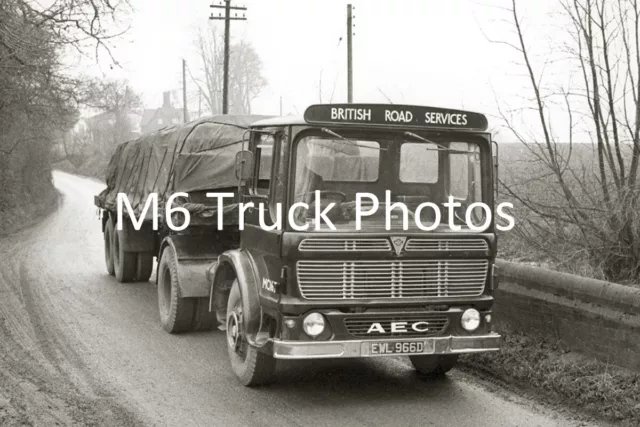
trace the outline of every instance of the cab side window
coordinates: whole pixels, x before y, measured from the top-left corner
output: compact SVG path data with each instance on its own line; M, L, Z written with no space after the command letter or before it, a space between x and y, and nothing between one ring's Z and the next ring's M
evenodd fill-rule
M257 166L254 191L256 195L269 196L269 191L274 145L274 138L272 135L260 134L257 139L256 144L256 168Z

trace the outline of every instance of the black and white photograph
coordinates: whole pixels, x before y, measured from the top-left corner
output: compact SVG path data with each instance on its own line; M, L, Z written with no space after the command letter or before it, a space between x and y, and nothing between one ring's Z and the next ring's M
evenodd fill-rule
M583 427L640 426L640 0L0 0L0 426L458 426Z

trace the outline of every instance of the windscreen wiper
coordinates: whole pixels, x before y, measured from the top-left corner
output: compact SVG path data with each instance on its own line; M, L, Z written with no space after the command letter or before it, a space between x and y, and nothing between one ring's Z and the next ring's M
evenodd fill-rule
M405 131L404 135L432 144L438 147L437 149L432 149L426 148L427 150L434 151L444 151L456 153L460 153L469 154L474 152L466 150L458 150L449 148L416 134L408 131Z
M386 148L376 147L359 144L358 142L340 135L337 133L327 128L321 128L321 131L339 139L342 140L359 147L378 150L382 151L386 151Z

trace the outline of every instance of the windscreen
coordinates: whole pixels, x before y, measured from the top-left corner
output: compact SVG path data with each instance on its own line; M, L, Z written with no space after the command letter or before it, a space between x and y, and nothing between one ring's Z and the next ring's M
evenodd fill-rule
M447 139L429 142L396 136L339 138L322 135L301 137L294 146L295 157L294 176L295 189L293 203L306 203L310 208L298 207L294 216L297 225L310 224L309 230L315 230L317 221L316 205L323 211L333 204L326 214L337 230L368 230L372 231L397 230L428 231L448 227L448 209L445 203L452 201L461 206L453 208L453 224L463 229L468 229L466 210L472 203L483 202L483 190L481 148L476 142ZM473 224L482 224L486 218L484 209L473 207L468 215ZM329 230L321 220L317 227Z

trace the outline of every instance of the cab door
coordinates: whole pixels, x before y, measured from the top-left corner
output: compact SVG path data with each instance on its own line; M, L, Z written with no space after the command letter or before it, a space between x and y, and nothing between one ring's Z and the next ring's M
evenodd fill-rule
M285 218L282 205L275 201L275 179L280 161L280 155L283 133L277 129L266 129L252 133L249 146L254 156L254 171L245 191L244 203L247 207L244 216L244 229L241 233L241 248L247 252L254 262L259 276L258 283L262 296L273 301L277 300L281 266L280 251L280 244Z

